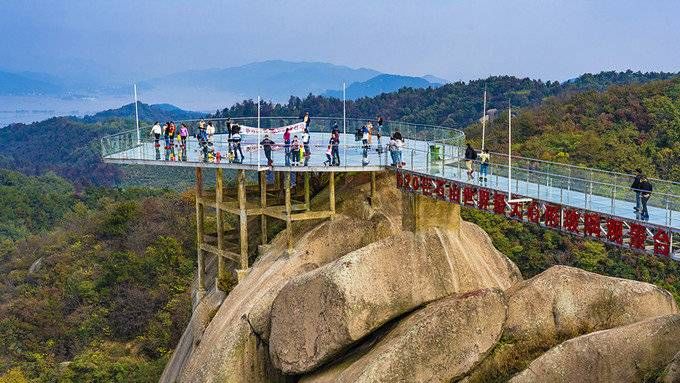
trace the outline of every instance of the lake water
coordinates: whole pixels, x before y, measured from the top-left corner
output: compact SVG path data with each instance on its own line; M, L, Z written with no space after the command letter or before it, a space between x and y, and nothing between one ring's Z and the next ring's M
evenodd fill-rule
M0 127L4 127L12 123L29 123L43 120L57 116L66 116L73 115L81 117L85 115L91 115L104 110L114 108L118 108L133 101L132 97L108 96L98 97L66 98L39 96L0 96Z

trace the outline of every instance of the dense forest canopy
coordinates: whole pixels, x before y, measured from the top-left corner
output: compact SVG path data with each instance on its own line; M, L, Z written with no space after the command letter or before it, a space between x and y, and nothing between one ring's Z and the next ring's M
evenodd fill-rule
M592 91L561 95L546 99L540 105L518 110L513 120L513 152L529 157L631 173L638 167L650 175L674 181L680 182L680 76L670 80L656 81L644 84L615 85L602 92ZM488 126L486 142L491 151L507 151L507 113L501 113L499 117ZM467 135L477 146L481 145L481 124L477 123L467 129Z

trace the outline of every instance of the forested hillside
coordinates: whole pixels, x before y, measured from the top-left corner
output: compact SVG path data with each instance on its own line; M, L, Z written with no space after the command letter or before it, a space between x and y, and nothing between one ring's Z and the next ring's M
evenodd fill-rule
M60 208L68 210L48 234L32 235L20 241L4 240L0 249L0 348L0 382L157 382L169 351L174 347L190 316L191 304L189 289L195 270L195 228L192 212L194 199L189 195L142 190L91 189L80 195L76 204L62 203ZM36 206L31 214L50 213L54 208ZM14 200L3 193L0 198L4 206ZM25 183L41 183L45 180L30 179Z
M483 93L486 86L489 97L488 108L505 109L509 99L516 108L537 105L547 97L559 94L568 94L591 90L601 90L613 84L643 83L656 80L672 78L678 74L670 73L612 72L594 74L586 74L565 83L518 78L510 76L494 76L484 79L446 84L440 87L423 89L403 88L396 92L386 93L373 97L347 101L347 116L352 117L373 117L379 114L388 119L428 124L440 124L452 127L464 128L481 117L483 106ZM342 100L309 94L306 98L290 97L288 103L282 104L267 102L263 103L261 112L263 116L300 116L307 110L313 116L342 116ZM247 100L215 113L214 117L254 116L257 112L257 104L252 100Z
M602 92L590 91L564 95L548 98L538 106L518 110L513 122L513 151L524 156L631 173L639 166L649 175L680 182L680 77L669 80L656 81L645 84L613 86ZM487 131L487 146L493 151L505 152L507 145L507 113L501 113L500 117L490 124ZM479 147L481 143L481 126L477 124L466 131Z

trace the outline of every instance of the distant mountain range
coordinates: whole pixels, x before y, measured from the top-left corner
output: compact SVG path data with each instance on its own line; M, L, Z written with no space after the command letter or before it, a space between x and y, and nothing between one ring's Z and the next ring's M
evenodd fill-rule
M433 82L429 81L423 77L416 77L386 74L380 74L366 81L360 82L355 82L349 85L346 89L346 98L354 100L363 97L372 97L384 93L393 92L405 87L414 88L424 88L431 87L435 88L442 85L447 80L435 79L444 82ZM342 98L342 90L327 90L324 95L330 97Z
M343 82L347 84L350 98L358 98L393 91L403 87L427 87L448 82L435 76L415 77L386 74L367 68L355 68L319 62L293 62L278 60L271 60L232 67L185 71L141 81L138 85L142 99L181 105L194 109L209 110L215 106L248 98L255 99L258 95L267 100L286 102L291 95L303 97L309 94L322 95L338 95L332 91L340 89ZM0 95L18 96L35 95L58 96L77 94L127 94L130 88L119 83L103 84L93 79L90 84L85 77L82 83L75 84L73 81L42 73L0 71Z
M7 96L43 95L55 95L63 92L65 90L62 87L52 82L48 75L42 74L33 74L28 72L20 73L13 73L0 71L0 95Z

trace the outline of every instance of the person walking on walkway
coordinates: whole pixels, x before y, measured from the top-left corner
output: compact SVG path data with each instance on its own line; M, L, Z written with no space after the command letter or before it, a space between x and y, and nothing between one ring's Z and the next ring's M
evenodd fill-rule
M273 167L272 152L272 146L276 144L270 139L268 135L265 135L263 140L259 144L262 145L267 161L267 163L269 167Z
M480 166L480 173L479 178L480 182L487 182L488 180L488 171L490 159L489 149L483 149L479 156Z
M390 154L392 161L391 166L396 167L398 164L398 146L397 141L394 135L392 135L388 144L388 150Z
M467 180L469 181L474 179L474 162L477 158L477 154L476 152L472 147L470 143L468 143L467 146L465 153L465 162L467 170Z
M641 178L644 177L644 176L641 169L637 168L636 171L636 175L631 186L631 190L635 191L636 201L636 207L635 205L634 210L637 214L640 210L641 206L641 193L640 186Z
M639 187L640 193L640 198L642 209L639 215L639 219L645 221L649 221L649 215L648 211L647 204L651 196L653 189L651 182L643 175L640 179Z
M183 161L187 161L187 143L189 131L185 123L182 123L180 127L179 133L180 153L180 160Z
M286 128L284 133L283 136L284 144L284 148L285 166L290 166L290 151L291 137L290 128Z

